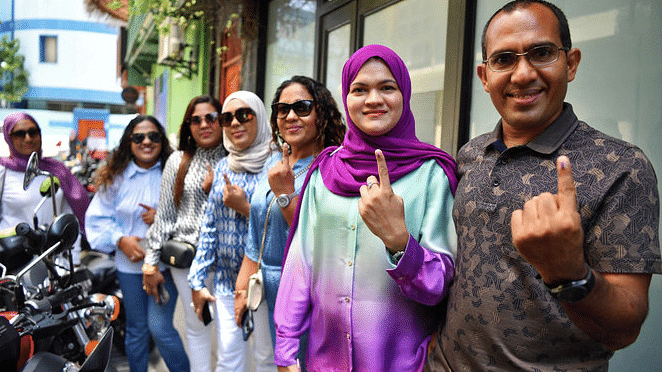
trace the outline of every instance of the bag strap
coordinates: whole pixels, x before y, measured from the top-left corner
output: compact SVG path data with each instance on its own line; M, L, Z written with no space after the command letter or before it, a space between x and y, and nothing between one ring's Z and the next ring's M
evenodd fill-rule
M0 219L2 219L2 199L4 188L5 181L7 170L7 168L3 166L0 166L0 171L2 174L0 177Z
M259 256L258 261L258 270L260 270L262 257L265 243L268 224L272 205L276 198L275 195L274 196L271 200L268 206L264 227Z

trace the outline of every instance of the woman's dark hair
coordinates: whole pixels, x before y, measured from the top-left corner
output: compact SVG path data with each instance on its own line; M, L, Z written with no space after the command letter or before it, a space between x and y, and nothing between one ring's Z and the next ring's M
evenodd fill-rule
M281 83L275 93L272 104L278 103L283 90L292 84L297 83L305 87L306 89L313 98L316 115L316 125L318 132L317 140L325 147L340 145L343 141L346 129L343 118L331 93L324 85L308 77L302 76L293 76L292 78ZM275 144L280 150L282 140L277 123L277 112L272 110L270 121L272 129L272 137Z
M158 158L161 162L161 169L163 169L168 158L173 151L171 147L165 130L155 117L147 115L139 115L132 119L125 129L119 143L118 147L110 154L109 159L97 172L95 182L97 188L110 186L113 182L116 176L124 171L130 162L134 157L131 148L131 136L136 126L145 120L153 123L161 137L161 151Z
M193 157L198 146L193 137L190 127L190 119L197 105L203 103L209 103L214 107L219 115L222 113L222 104L216 99L207 95L202 95L192 99L188 105L180 128L178 149L184 152L183 156L176 175L174 190L174 199L176 207L178 207L183 194L184 180L190 166Z
M562 45L562 47L567 48L568 51L572 49L571 39L568 21L562 10L555 5L545 0L515 0L506 4L493 14L484 26L481 38L482 56L484 61L487 59L486 38L487 31L492 20L501 12L510 13L519 8L524 8L536 3L544 6L551 10L555 15L558 21L559 33Z

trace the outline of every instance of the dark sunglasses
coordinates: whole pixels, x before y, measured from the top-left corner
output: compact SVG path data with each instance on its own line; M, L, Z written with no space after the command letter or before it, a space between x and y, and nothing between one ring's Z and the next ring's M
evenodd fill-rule
M160 143L162 138L161 137L160 133L155 131L150 131L152 132L144 133L135 133L131 135L131 139L133 143L139 144L143 142L146 136L148 137L151 142L156 143Z
M300 117L304 117L308 116L311 112L314 105L314 101L310 100L300 100L290 104L279 102L272 104L272 110L277 112L277 117L281 119L285 118L289 114L290 110L294 110L295 114Z
M40 134L40 129L35 127L33 127L27 130L17 130L11 133L11 137L18 138L25 138L26 134L30 134L30 137L35 137Z
M226 127L231 126L234 117L241 123L244 123L252 120L255 116L254 111L250 108L238 108L234 114L229 112L225 112L221 114L221 124Z
M212 112L207 114L203 117L199 116L192 116L187 120L190 126L191 125L198 125L202 123L202 120L206 120L207 124L211 125L217 121L218 117L218 113L216 112Z

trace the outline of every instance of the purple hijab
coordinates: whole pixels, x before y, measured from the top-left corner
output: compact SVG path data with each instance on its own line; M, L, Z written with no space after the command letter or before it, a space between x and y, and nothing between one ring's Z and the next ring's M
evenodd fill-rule
M359 190L370 175L379 176L375 155L375 149L381 149L385 157L391 182L393 183L416 169L427 160L435 159L445 172L450 184L451 191L454 195L457 185L456 166L453 158L435 146L419 141L415 133L415 120L410 107L411 93L411 80L407 69L401 58L389 48L379 45L368 45L356 51L344 65L342 79L343 102L345 106L348 129L341 147L328 147L314 160L305 178L294 219L289 234L285 254L285 258L298 223L300 203L307 184L314 169L319 168L325 186L336 195L352 197L359 196ZM378 57L388 65L403 95L403 111L399 121L391 131L383 135L375 137L365 134L352 122L347 109L347 97L350 85L363 65L372 57Z
M81 227L81 231L84 235L84 227L85 213L90 202L90 200L86 190L64 165L56 160L48 158L41 158L41 149L39 152L39 168L52 174L60 179L60 184L66 199L78 220ZM29 120L39 127L35 119L27 113L17 112L9 115L4 119L3 131L4 137L9 147L10 153L9 157L0 158L0 165L17 172L24 172L26 168L29 156L18 153L13 144L11 136L12 130L17 123L23 120Z

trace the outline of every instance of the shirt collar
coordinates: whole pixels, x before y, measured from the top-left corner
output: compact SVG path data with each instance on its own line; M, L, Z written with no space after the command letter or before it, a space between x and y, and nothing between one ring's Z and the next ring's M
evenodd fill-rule
M525 146L537 152L545 154L550 154L558 149L561 145L574 130L578 126L579 122L573 110L572 105L568 103L564 103L563 110L560 116L539 135L524 146ZM490 134L484 146L487 147L493 145L498 148L498 143L502 143L502 120L500 119L495 128Z
M152 166L148 169L143 168L137 165L134 160L131 160L131 161L127 167L125 175L128 179L139 173L145 173L150 171L158 167L159 169L161 166L161 161L159 160Z

